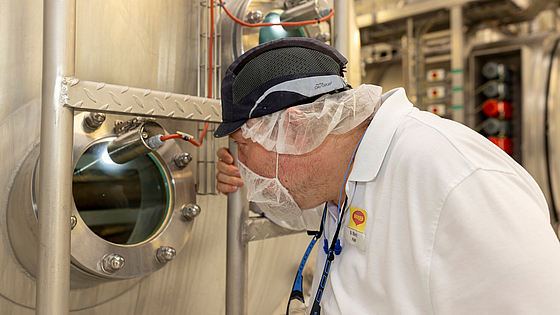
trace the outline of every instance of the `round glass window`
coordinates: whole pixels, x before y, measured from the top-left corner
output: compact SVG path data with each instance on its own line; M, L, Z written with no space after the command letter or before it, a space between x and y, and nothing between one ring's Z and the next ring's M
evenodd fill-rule
M107 153L107 145L112 139L106 138L91 145L78 159L73 175L73 195L76 207L82 219L93 232L102 238L112 243L129 245L141 243L149 239L160 227L164 223L169 203L169 188L167 184L166 175L160 163L152 153L144 155L124 164L117 164L112 161Z

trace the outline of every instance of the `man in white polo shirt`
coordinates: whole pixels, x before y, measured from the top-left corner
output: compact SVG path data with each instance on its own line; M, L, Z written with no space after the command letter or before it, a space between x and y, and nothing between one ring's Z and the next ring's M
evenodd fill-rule
M560 246L549 221L548 207L541 191L529 174L510 157L482 136L462 125L416 109L407 99L403 89L396 89L381 95L381 87L366 85L351 89L342 78L347 60L331 47L315 40L290 38L265 43L240 56L228 69L222 85L223 122L215 132L216 137L230 135L239 145L239 168L233 165L233 158L225 148L218 149L218 190L227 194L246 184L249 199L257 204L269 218L287 225L296 225L303 220L321 230L314 234L320 245L311 299L305 314L560 314ZM301 287L296 282L291 296L300 299Z

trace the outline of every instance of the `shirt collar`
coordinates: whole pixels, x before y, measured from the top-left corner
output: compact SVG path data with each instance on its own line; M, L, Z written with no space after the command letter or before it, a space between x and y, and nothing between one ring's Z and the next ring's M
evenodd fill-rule
M369 181L374 180L377 176L396 130L407 114L411 111L413 107L412 103L408 100L404 88L396 88L382 95L382 104L366 131L356 154L352 170L349 177L348 181Z

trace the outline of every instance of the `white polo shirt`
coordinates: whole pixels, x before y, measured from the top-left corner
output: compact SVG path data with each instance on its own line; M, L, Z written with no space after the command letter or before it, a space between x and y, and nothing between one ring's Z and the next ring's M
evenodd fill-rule
M550 225L548 208L542 192L529 174L503 151L482 136L460 124L417 109L409 102L403 89L399 88L382 95L383 104L368 128L358 150L346 189L350 204L356 216L346 213L341 233L342 253L334 259L322 300L322 315L401 314L560 314L560 245ZM320 247L312 293L314 297L325 261L325 254ZM330 208L327 232L330 241L335 228L334 208Z

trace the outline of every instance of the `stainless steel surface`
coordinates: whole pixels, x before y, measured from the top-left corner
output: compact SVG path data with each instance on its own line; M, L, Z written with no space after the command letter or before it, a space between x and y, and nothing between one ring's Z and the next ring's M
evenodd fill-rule
M124 267L125 263L125 259L121 255L112 253L104 256L101 261L101 268L104 272L108 274L112 274L118 271Z
M255 218L250 218L246 221L244 229L244 241L249 242L261 240L283 236L288 235L302 233L306 231L298 231L286 229L279 226L271 221L267 218L263 217L253 217Z
M117 137L107 145L107 151L110 157L115 163L122 164L129 162L138 157L152 152L154 148L148 144L148 140L153 137L160 135L164 135L165 133L164 129L157 123L149 121L142 124L137 128Z
M247 288L248 272L248 245L244 238L244 225L248 218L248 214L249 210L244 188L240 187L236 192L228 194L227 228L226 271L226 315L247 315L247 307L248 286ZM234 141L230 139L229 148L237 166L237 146Z
M63 91L64 87L62 83L65 76L74 75L75 63L76 0L45 0L43 4L43 57L41 135L44 140L41 145L43 171L39 175L39 181L42 187L50 187L40 191L38 202L42 210L38 215L38 237L41 241L38 247L36 302L36 315L60 315L69 313L70 270L70 226L68 218L71 214L71 173L69 167L72 161L72 143L73 109L64 107Z
M183 168L189 165L193 158L192 157L188 152L182 152L184 153L180 153L174 156L174 161L175 165L179 168Z
M92 112L88 112L84 119L84 127L92 131L96 130L102 125L106 118L106 116L104 113Z
M201 212L201 207L195 204L187 204L182 207L181 210L182 217L186 220L191 220L198 216Z
M176 251L173 247L167 246L160 246L156 251L155 257L158 262L163 264L168 262L174 259L176 255Z
M79 110L83 110L154 117L173 118L198 121L221 122L221 104L219 100L167 92L136 88L82 80L73 77L69 77L64 80L64 85L67 90L67 98L65 104Z
M465 122L464 107L465 102L464 89L464 62L465 58L464 53L465 42L463 28L463 10L462 5L456 5L450 8L451 14L450 18L451 30L451 57L452 87L452 119L463 124Z

